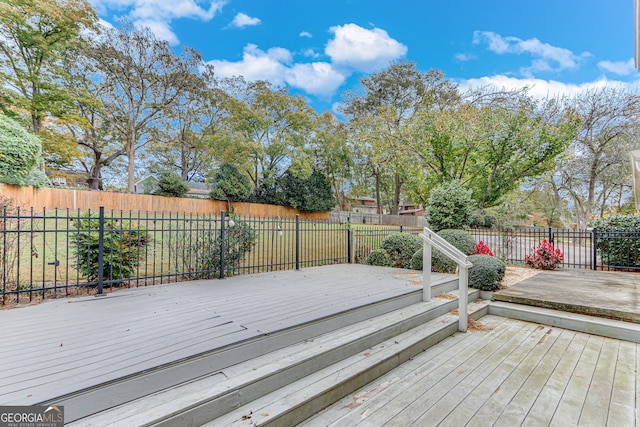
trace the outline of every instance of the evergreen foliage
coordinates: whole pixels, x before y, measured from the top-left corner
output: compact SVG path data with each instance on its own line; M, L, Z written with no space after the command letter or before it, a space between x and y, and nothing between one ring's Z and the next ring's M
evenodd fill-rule
M163 196L176 197L183 197L189 190L188 185L184 182L180 176L175 173L165 173L160 176L157 185L157 189L154 194Z
M475 203L472 198L471 194L471 190L467 190L462 187L459 181L454 180L438 186L431 190L427 211L427 216L430 228L437 232L444 229L463 229L469 226Z
M40 140L21 126L18 122L4 115L0 115L0 182L16 185L25 186L33 185L38 187L46 184L46 176L38 168L42 161L42 149Z

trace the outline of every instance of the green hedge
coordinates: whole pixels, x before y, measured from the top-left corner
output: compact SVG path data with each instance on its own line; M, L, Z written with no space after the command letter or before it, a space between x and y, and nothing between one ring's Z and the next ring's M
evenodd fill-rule
M506 265L498 258L488 255L471 255L468 260L474 265L469 270L469 286L478 289L488 291L492 291L500 289L502 280L504 278Z
M468 255L472 253L476 243L473 237L467 232L463 230L446 229L438 232L437 234L465 254ZM436 248L432 248L432 271L446 273L455 273L457 266L456 262L452 260ZM411 261L411 268L418 270L423 270L423 251L422 246L413 254Z
M615 232L621 234L612 234L597 237L596 245L596 249L602 263L614 267L636 267L640 266L640 236L634 233L640 233L640 216L618 214L599 219L593 223L594 228L599 232Z
M386 251L382 249L378 249L371 251L366 260L366 264L376 266L389 266L390 262L389 257Z
M417 250L422 247L422 240L417 236L407 233L393 233L384 238L381 244L381 248L388 254L389 260L389 265L393 267L406 268L411 268L411 264L412 257Z

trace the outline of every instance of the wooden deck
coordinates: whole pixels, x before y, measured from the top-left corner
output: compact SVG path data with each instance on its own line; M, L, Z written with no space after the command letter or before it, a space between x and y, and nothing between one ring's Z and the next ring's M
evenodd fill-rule
M488 315L480 321L493 330L454 335L333 405L305 422L303 426L465 426L571 426L579 425L602 426L640 426L640 413L637 409L637 399L640 395L640 384L637 372L640 362L640 353L638 344Z
M197 281L118 291L104 297L88 297L56 300L33 306L0 311L0 359L2 366L0 373L0 405L30 405L223 347L386 299L414 293L422 288L420 272L400 271L396 269L344 264L331 266L234 277L221 280ZM433 279L443 279L444 274Z

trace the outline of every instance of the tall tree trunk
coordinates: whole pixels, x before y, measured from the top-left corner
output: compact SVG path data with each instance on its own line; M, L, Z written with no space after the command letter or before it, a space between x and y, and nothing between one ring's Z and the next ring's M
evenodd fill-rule
M381 174L378 170L375 174L375 184L376 200L379 214L383 214L383 207L381 197Z
M391 214L394 215L398 215L399 211L399 207L401 200L400 201L401 195L401 190L403 185L403 181L399 174L397 173L396 172L395 176L394 201Z
M130 132L127 136L126 153L128 160L127 170L128 178L128 183L127 188L129 193L135 193L135 136L134 132Z

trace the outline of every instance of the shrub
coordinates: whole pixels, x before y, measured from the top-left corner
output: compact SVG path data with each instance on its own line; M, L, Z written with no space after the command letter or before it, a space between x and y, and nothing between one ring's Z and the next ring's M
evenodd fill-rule
M640 216L616 214L608 217L598 219L593 225L598 232L616 233L614 234L597 235L596 246L597 252L604 264L617 267L635 267L640 266L640 239L637 234L631 233L640 233Z
M487 255L494 256L494 254L488 246L481 240L480 240L476 246L473 251L473 255Z
M188 185L184 182L180 176L175 173L163 173L160 177L157 183L157 189L154 194L163 196L176 197L183 197L189 190Z
M246 253L250 251L255 245L257 240L257 234L255 230L246 223L236 222L234 226L225 228L224 255L226 273L234 273L239 266ZM198 259L197 269L209 271L202 277L220 277L221 250L222 238L220 231L207 233L197 241L195 245L191 250L195 252Z
M420 249L415 252L411 259L411 268L415 270L423 270L423 247L420 248Z
M431 190L428 202L427 215L429 226L435 231L446 229L463 229L469 226L475 203L471 197L471 190L464 189L458 181L452 181L439 185Z
M146 230L137 228L128 222L108 218L104 223L103 280L125 279L132 278L144 255L143 247L149 243L149 237ZM72 234L73 249L76 260L75 268L91 281L96 281L98 277L99 239L99 219L87 215L85 219L81 219L78 225L80 232Z
M436 233L466 255L471 254L475 246L475 240L470 234L462 230L451 230L447 229ZM446 273L455 273L458 264L445 255L436 248L432 248L432 255L431 259L432 265L432 271ZM422 262L423 252L422 247L414 253L411 260L411 267L421 271L423 267Z
M382 249L378 249L371 251L369 255L366 260L366 265L381 266L390 266L390 261L387 252Z
M411 268L411 259L414 254L422 245L422 240L417 236L407 233L393 233L384 238L381 244L381 249L385 250L389 258L389 265L393 267L406 268Z
M364 243L359 243L356 247L354 252L355 258L355 262L361 264L367 263L366 262L367 258L371 251L371 247L368 244Z
M561 263L564 257L560 249L555 249L552 243L548 242L546 239L531 248L530 253L525 256L527 264L537 269L548 270L556 269Z
M0 114L0 182L16 185L25 186L32 185L38 187L44 185L47 181L46 175L38 168L42 162L42 144L38 137L32 134L25 129L16 121L4 115Z
M502 280L504 277L506 264L498 258L488 255L478 254L480 255L470 255L469 260L473 265L469 270L469 285L474 288L487 291L492 291L500 289Z

